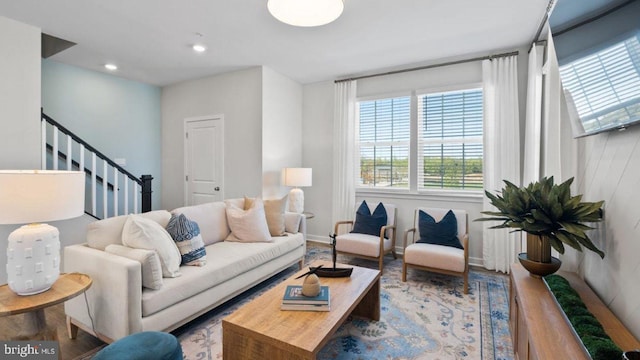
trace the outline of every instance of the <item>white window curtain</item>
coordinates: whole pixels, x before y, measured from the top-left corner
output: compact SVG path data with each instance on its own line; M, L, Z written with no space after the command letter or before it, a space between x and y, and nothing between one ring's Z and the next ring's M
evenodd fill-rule
M541 150L541 132L542 110L542 73L544 46L533 44L529 54L527 90L526 114L523 174L522 184L525 185L540 179L541 161L540 162Z
M333 187L332 212L333 224L338 221L353 218L355 206L355 182L356 156L355 152L358 148L356 118L357 114L356 101L356 80L335 83L334 94L335 99L333 140Z
M517 56L508 56L483 61L484 113L484 188L492 193L504 187L503 179L520 185L520 142L517 76ZM518 234L510 233L508 229L488 229L495 223L483 222L483 258L484 266L488 269L508 273L510 269L511 264L515 262L520 243ZM496 211L485 196L483 206L484 211Z

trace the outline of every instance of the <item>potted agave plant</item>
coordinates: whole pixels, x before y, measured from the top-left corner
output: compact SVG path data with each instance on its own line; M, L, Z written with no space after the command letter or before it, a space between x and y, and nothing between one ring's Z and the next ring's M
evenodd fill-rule
M527 253L518 254L519 260L522 264L532 275L543 276L550 274L558 270L560 266L560 260L551 256L551 247L564 255L565 244L582 252L582 246L595 252L603 259L605 254L593 244L586 231L593 228L584 223L601 221L603 201L595 202L582 202L582 195L571 196L570 189L573 178L556 185L552 176L530 184L526 187L519 187L508 181L503 181L506 185L501 191L496 194L485 191L486 196L490 199L491 204L496 207L499 211L482 211L487 216L476 220L481 221L502 221L491 229L507 228L527 232Z

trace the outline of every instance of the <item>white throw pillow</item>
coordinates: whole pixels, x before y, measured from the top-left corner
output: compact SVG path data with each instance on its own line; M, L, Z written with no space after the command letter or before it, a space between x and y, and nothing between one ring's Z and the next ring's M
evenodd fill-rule
M144 287L156 290L161 288L163 284L162 269L160 259L155 250L140 249L136 249L116 244L112 244L105 247L105 252L128 258L129 259L137 261L141 264L142 278L142 285Z
M245 210L230 202L226 203L227 207L226 211L228 223L232 233L227 237L226 241L249 242L271 242L272 240L267 223L263 203L261 199L257 198L249 209Z
M171 278L181 276L179 269L181 261L181 255L175 243L167 231L160 225L152 220L149 220L136 215L129 215L122 232L122 243L126 246L133 248L155 250L159 255L162 268L163 277Z
M272 236L281 236L285 235L285 209L287 202L287 194L282 199L267 199L263 200L264 211L269 231ZM247 210L252 206L256 198L249 198L245 196L245 200L244 209Z

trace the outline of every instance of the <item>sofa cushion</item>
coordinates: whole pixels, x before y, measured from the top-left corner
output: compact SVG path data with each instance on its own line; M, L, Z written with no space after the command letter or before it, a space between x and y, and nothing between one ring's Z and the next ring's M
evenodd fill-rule
M422 210L419 210L419 218L418 225L420 238L416 243L423 243L446 246L450 246L462 249L463 248L458 237L458 226L455 214L450 210L446 213L442 219L438 222L430 215Z
M411 264L457 272L463 272L465 269L465 263L464 250L455 247L422 243L415 243L405 247L404 260L406 263Z
M263 200L265 215L269 231L271 236L282 236L285 232L285 209L287 202L287 195L279 199L265 199ZM247 210L253 205L255 198L251 198L245 197L244 209Z
M142 316L148 316L226 281L233 281L234 277L253 269L265 263L304 246L304 236L300 233L281 237L275 237L273 242L251 243L227 242L219 242L206 247L207 254L215 254L215 262L211 257L206 267L199 267L184 266L180 268L182 276L178 278L164 279L164 286L158 290L153 290L144 288L142 294Z
M226 241L253 242L268 242L272 241L266 220L263 203L260 198L256 198L250 208L245 210L228 202L226 211L228 223L232 233L227 237Z
M181 256L179 251L173 240L166 230L157 223L151 220L135 215L130 215L125 223L122 233L122 243L128 247L154 250L159 254L162 269L163 277L176 277L180 276L179 268L181 261Z
M159 257L155 250L140 249L136 249L116 244L111 244L106 247L105 252L125 257L129 259L137 261L141 264L142 280L142 285L147 288L154 289L160 289L163 284L162 269Z
M198 224L194 221L190 220L183 214L173 214L166 229L175 242L182 257L181 265L202 266L206 265L206 253L203 241Z
M285 231L289 233L294 234L298 233L300 229L300 224L304 215L302 214L290 212L285 212L284 216L285 220Z
M93 222L87 225L87 242L90 247L104 251L106 247L111 244L122 244L122 230L129 215L123 215ZM164 228L167 224L171 216L169 212L165 210L159 210L138 214L138 216L155 221Z
M381 228L387 224L387 215L385 207L382 203L378 204L373 213L371 213L370 208L364 199L356 213L356 218L351 233L367 234L369 235L380 236Z
M214 202L195 205L178 208L171 211L172 214L183 214L189 219L198 223L205 246L224 240L229 235L230 230L227 224L226 211L226 206L224 202L220 201L218 202Z

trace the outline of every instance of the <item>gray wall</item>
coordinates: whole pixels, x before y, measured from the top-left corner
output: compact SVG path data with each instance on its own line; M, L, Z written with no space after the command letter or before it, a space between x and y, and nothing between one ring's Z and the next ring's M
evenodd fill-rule
M63 125L111 159L121 158L126 160L125 169L137 177L147 173L154 176L152 202L153 209L161 209L161 136L160 87L123 79L112 75L84 69L48 60L42 60L42 104L44 113Z
M162 88L162 177L163 181L162 194L163 208L171 209L184 205L184 122L185 118L212 115L224 115L224 145L225 161L224 198L241 197L245 195L254 196L262 193L262 71L259 66L249 69L170 85Z
M266 67L262 67L262 151L263 189L262 194L265 198L274 197L279 197L286 194L288 189L283 186L282 169L286 167L300 167L302 163L302 86L296 82Z
M0 16L0 47L2 51L0 58L0 124L2 128L0 132L0 169L41 169L40 120L40 29ZM0 225L0 284L6 283L6 258L5 254L6 240L11 232L20 225Z

